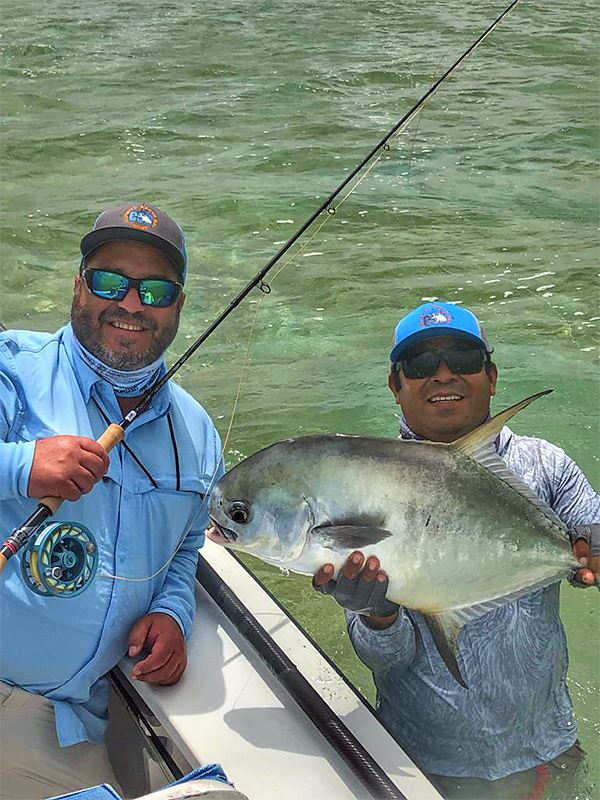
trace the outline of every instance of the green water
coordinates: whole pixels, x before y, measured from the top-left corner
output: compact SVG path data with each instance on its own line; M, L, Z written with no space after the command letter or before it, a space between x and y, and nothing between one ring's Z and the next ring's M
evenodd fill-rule
M1 321L8 326L55 331L67 318L80 238L103 207L130 199L154 201L174 216L186 230L190 265L185 314L171 356L180 355L410 106L503 8L498 3L378 0L370 4L356 0L155 3L151 4L53 0L35 6L3 0L1 35ZM386 385L388 347L395 321L409 308L430 297L462 302L483 318L500 370L497 410L547 386L556 392L517 418L513 429L548 438L568 450L599 489L598 197L598 12L593 0L558 0L550 4L523 1L407 129L338 212L274 282L257 321L228 452L229 464L273 441L292 435L331 431L396 435L396 409ZM573 788L572 797L597 796L599 763L599 703L598 594L564 588L562 605L571 652L570 686L590 767L588 780ZM256 290L182 370L178 380L204 404L225 436L259 294ZM370 675L355 658L334 603L314 594L307 580L251 562L261 577L372 701Z

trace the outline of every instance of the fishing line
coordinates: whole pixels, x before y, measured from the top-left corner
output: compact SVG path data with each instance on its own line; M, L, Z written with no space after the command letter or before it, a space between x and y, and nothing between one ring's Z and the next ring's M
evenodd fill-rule
M578 345L573 333L574 322L570 322L566 315L561 313L557 307L553 306L549 299L526 286L519 286L526 278L519 280L501 273L493 278L499 282L505 282L513 291L523 291L539 301L546 303L553 316L565 326L564 331L573 344ZM418 120L412 138L411 146L408 158L407 187L411 185L411 177L410 173L413 162L415 144L424 116L425 102L420 111ZM436 252L426 239L424 249L432 249L433 253L431 259L439 270L458 280L457 270L448 269L439 260ZM501 314L495 303L488 303L486 307L495 315L500 316ZM451 46L442 57L433 73L434 78L438 72L441 65L452 48ZM413 216L409 215L410 224L415 234L420 236L420 232L416 225ZM506 294L499 304L503 304L507 300ZM452 302L462 303L460 299Z
M222 445L221 454L217 462L207 489L199 507L186 528L173 552L159 569L151 575L137 578L114 575L109 573L99 572L95 573L97 578L106 578L128 582L141 582L152 580L168 566L182 546L196 519L206 506L212 490L220 466L223 461L233 426L234 419L239 401L244 377L249 360L249 352L258 316L265 296L264 291L254 316L246 349L245 356L230 419L224 440Z
M446 71L383 138L379 141L341 183L309 217L296 232L257 274L229 305L200 336L132 410L127 413L120 424L113 423L97 441L108 452L124 438L126 429L147 409L156 394L256 285L264 292L270 292L270 288L262 279L316 220L323 211L327 211L327 215L307 242L296 253L296 257L320 230L328 219L352 192L351 188L335 208L332 203L381 150L377 162L389 148L389 141L395 139L420 111L428 100L459 66L490 34L521 0L514 0L488 27L477 39ZM37 508L23 524L8 537L0 547L0 573L9 561L41 528L44 522L57 511L62 503L62 498L44 497L39 503ZM291 260L291 256L279 270L278 275ZM355 184L360 185L361 179Z
M166 562L152 575L137 578L114 575L109 573L98 572L95 577L131 582L142 582L153 579L169 565L179 550L198 516L205 506L215 481L216 475L226 452L238 407L246 371L249 361L249 355L259 315L262 309L265 298L271 291L270 287L287 266L294 261L313 240L351 194L355 192L357 188L381 159L386 151L382 150L369 167L349 189L333 209L323 219L313 232L303 243L300 247L289 256L269 280L269 287L268 291L263 290L256 309L251 326L237 389L228 426L222 447L222 452L214 471L208 488L199 508L190 522L175 549ZM400 129L394 139L401 134Z

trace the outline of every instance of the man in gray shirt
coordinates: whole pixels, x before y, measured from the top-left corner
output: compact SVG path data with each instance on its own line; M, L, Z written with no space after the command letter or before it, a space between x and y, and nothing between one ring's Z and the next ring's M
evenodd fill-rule
M360 608L362 613L346 610L350 638L360 658L373 671L381 716L415 760L430 775L447 797L510 798L540 797L550 776L575 770L583 757L566 682L568 659L565 634L559 615L559 582L503 606L465 625L457 640L457 658L468 688L460 685L443 662L422 615L384 600L386 576L376 557L352 553L335 582L333 566L327 563L316 574L312 584L321 592L332 595L345 609ZM396 326L389 386L402 410L401 437L451 442L480 426L489 416L490 397L496 394L497 369L479 321L468 309L445 303L428 303L413 310ZM599 570L600 499L575 463L561 449L544 440L517 435L504 426L495 443L499 457L547 503L570 529L574 551L583 567L575 576L579 585L592 585ZM368 611L354 601L372 586L378 587Z

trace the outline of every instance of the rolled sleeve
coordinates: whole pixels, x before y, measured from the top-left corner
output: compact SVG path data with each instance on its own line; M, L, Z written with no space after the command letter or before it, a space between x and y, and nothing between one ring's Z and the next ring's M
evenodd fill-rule
M28 496L27 492L36 443L34 442L12 443L0 442L0 499L5 500Z
M3 500L27 497L27 493L35 446L35 441L24 442L15 440L14 428L18 425L23 413L23 403L14 380L14 376L11 371L12 367L6 347L2 346L0 350L0 499Z

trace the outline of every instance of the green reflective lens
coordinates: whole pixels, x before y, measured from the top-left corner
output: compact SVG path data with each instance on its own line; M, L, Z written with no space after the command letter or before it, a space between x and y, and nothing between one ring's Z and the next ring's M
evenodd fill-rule
M168 306L173 302L176 285L168 281L156 280L144 280L140 282L139 290L141 302L144 304L159 307Z
M88 287L92 293L105 299L120 301L124 299L130 288L137 289L141 303L153 307L167 307L173 304L182 289L181 284L172 281L159 279L133 279L108 270L96 269L87 269L82 273Z
M92 286L91 288L94 293L107 299L122 299L125 295L129 286L129 280L123 276L111 272L99 270L94 270L92 277Z

